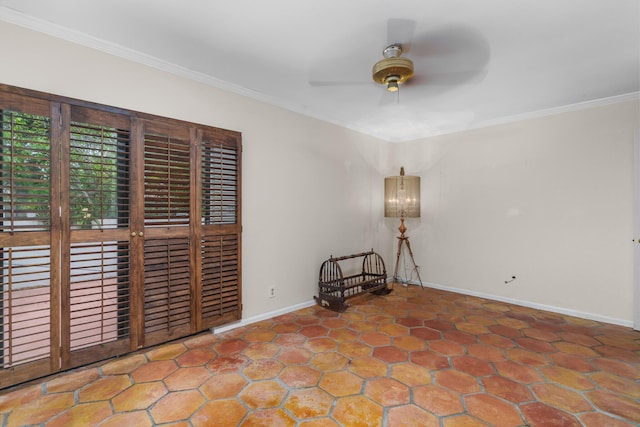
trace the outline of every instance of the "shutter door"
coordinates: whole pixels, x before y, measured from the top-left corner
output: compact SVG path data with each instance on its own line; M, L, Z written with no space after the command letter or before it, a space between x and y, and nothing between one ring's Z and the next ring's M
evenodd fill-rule
M202 278L201 301L203 327L209 327L241 318L240 273L241 269L240 262L241 245L240 210L240 167L241 145L240 136L236 132L204 132L202 140L201 178L202 182L201 252Z
M128 117L72 106L67 150L63 150L63 163L70 165L63 174L63 194L68 194L68 203L63 206L63 237L66 250L62 251L70 261L62 265L62 298L69 304L63 304L62 319L63 330L70 331L62 337L63 368L81 365L98 359L124 353L130 349L130 286L129 268L130 246L129 240L130 156L130 121Z
M0 276L2 281L0 308L0 365L1 369L0 382L1 387L59 370L59 335L55 332L59 329L58 305L51 302L57 300L59 250L55 250L57 241L52 242L52 213L57 207L51 200L53 174L51 157L56 148L51 145L51 117L54 113L47 101L14 97L9 94L1 94L0 120L2 124L2 133L0 141L0 241L2 245L0 257Z
M144 345L146 346L187 335L196 331L192 326L192 303L194 296L192 290L192 271L189 264L192 257L190 243L191 207L191 129L182 126L158 127L153 123L146 123L144 134L144 325Z
M202 331L203 329L241 319L241 139L239 133L52 96L0 84L0 301L0 388Z

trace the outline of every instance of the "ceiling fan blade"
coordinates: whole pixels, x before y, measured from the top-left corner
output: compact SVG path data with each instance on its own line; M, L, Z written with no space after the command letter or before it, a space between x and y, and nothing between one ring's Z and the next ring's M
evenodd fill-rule
M427 86L430 93L435 94L444 92L456 86L482 81L487 75L490 56L490 47L485 37L477 31L468 27L451 25L437 30L424 33L417 36L413 44L413 53L416 73L413 78L404 84L411 86Z
M307 78L308 84L313 87L347 86L354 85L374 84L373 80L369 79L367 75L367 70L362 68L361 63L370 61L365 56L363 57L361 51L337 51L339 54L335 56L336 50L333 46L328 55L323 55L309 67Z
M313 87L317 87L340 86L349 86L364 85L368 85L373 84L373 82L357 81L317 81L309 81L309 85Z
M486 68L483 69L434 73L425 72L424 75L416 75L411 79L404 83L404 85L411 86L454 86L469 83L481 82L486 76L487 72Z
M441 29L425 33L416 38L413 47L413 56L423 57L429 62L428 66L434 71L434 66L438 66L437 72L448 72L474 70L482 68L488 63L490 56L490 47L485 37L478 31L468 27L452 25Z
M404 19L392 18L387 21L387 41L388 45L399 44L402 48L404 54L410 50L413 40L416 26L416 22L414 20Z

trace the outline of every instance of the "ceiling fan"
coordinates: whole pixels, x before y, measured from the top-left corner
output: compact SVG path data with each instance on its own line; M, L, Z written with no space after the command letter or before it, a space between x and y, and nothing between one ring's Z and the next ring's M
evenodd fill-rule
M467 27L452 25L414 36L416 21L406 19L389 19L387 23L387 45L382 51L383 58L373 65L371 77L375 83L385 86L389 92L397 92L401 84L416 86L429 86L432 91L444 90L477 77L483 77L486 72L485 67L489 59L489 47L484 37L476 31ZM367 81L329 81L315 80L309 82L313 86L343 86L367 84Z
M383 51L384 59L380 60L373 66L372 75L373 80L377 83L386 84L388 92L394 92L398 91L399 85L412 78L414 74L414 69L413 62L409 59L405 57L401 57L403 47L399 44L393 44L386 47Z

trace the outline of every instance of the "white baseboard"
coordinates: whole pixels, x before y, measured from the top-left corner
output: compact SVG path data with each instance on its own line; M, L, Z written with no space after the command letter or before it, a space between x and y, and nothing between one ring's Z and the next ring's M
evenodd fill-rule
M558 307L494 295L441 285L428 282L423 282L424 286L445 291L513 304L575 317L597 321L627 327L633 327L633 322L615 318ZM301 309L307 308L316 304L314 299L308 301L273 311L243 319L233 323L210 329L212 333L221 333L282 315ZM404 284L421 285L416 281L408 281L398 277L399 282Z
M209 328L212 333L222 333L240 327L248 325L289 313L293 311L313 306L317 303L313 299L308 301L291 306L265 313L247 318L242 319L236 322L218 327Z
M628 327L633 327L633 322L621 319L584 312L565 308L530 302L531 301L521 300L494 295L441 285L423 281L423 285L427 287L481 298L503 302L531 308L542 310L575 317ZM408 283L414 285L421 285L416 281L407 281L403 280L402 283Z

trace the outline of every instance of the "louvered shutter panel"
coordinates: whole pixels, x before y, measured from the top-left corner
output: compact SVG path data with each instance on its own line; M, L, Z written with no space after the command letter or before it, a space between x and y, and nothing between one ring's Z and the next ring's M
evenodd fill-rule
M149 227L176 226L189 226L190 182L190 152L189 141L167 135L145 134L145 151L144 155L145 167L144 181L145 189L145 213L144 224L145 228Z
M51 108L48 102L2 94L0 98L0 120L2 127L0 142L0 225L0 275L2 282L0 292L0 364L2 371L0 386L4 386L57 370L57 334L58 320L52 323L57 307L52 302L55 291L57 268L52 266L51 260L60 254L51 252L51 180L52 176L51 157Z
M202 165L201 170L202 192L202 239L201 243L202 285L201 291L202 321L204 326L212 326L241 318L240 267L240 256L241 250L240 241L240 168L241 146L240 135L234 132L204 132L202 143Z
M97 113L86 108L74 107L71 113L69 144L68 205L68 228L70 233L68 279L63 278L63 299L68 294L68 312L63 312L64 325L68 324L69 335L63 342L63 357L70 357L63 367L75 366L95 360L97 353L104 357L120 354L130 349L130 297L131 287L129 273L130 244L128 234L130 212L129 208L130 186L129 178L130 160L130 118L115 114Z
M156 129L153 123L147 123L144 135L144 337L145 346L186 335L193 332L191 325L192 317L192 298L190 261L191 257L190 240L191 168L191 145L189 129L179 126Z

